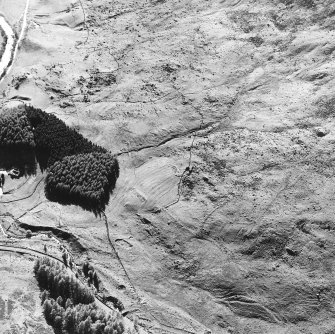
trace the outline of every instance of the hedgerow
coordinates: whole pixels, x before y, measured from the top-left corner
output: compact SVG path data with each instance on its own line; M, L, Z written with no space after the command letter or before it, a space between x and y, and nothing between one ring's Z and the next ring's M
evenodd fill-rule
M87 288L83 286L79 280L67 274L65 267L46 257L36 261L34 267L35 275L41 288L44 289L41 295L41 299L43 306L43 311L46 321L54 328L55 333L64 334L120 334L124 333L125 328L121 314L116 310L107 315L103 311L98 309L97 305L94 302L94 296Z
M1 113L0 122L0 147L29 147L31 148L35 146L33 129L23 108L18 108L5 110Z
M106 149L92 143L92 142L85 138L75 130L66 125L62 120L58 119L55 115L47 113L39 109L34 108L30 106L26 106L26 113L31 125L34 129L34 138L36 147L38 151L37 153L44 155L43 161L45 162L46 166L41 167L50 167L54 163L62 159L67 156L83 153L99 152L103 153L107 152Z
M60 202L78 204L85 208L95 210L93 209L102 210L109 199L109 192L114 186L119 174L119 168L117 160L113 156L108 153L95 153L82 154L66 157L60 161L55 162L48 170L48 174L46 178L46 185L45 189L47 198Z

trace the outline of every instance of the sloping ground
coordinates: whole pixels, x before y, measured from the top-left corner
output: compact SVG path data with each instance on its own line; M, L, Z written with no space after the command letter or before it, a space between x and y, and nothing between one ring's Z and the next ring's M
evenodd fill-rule
M32 269L34 258L26 258L21 255L13 253L1 252L1 263L0 272L2 277L1 284L0 311L0 325L2 333L6 334L15 333L34 333L49 334L53 333L52 328L46 323L42 313L42 309L39 296L40 291L32 274Z
M23 14L25 7L25 1L17 0L11 0L13 1L5 0L0 0L0 10L1 14L3 14L11 25L15 27L18 23L21 18L22 13Z
M25 198L37 186L38 178L10 195L9 199L24 198L18 203L7 203L4 209L28 224L59 227L78 237L95 267L104 279L105 287L124 303L127 308L138 308L139 322L154 333L243 333L330 333L335 326L333 257L334 251L334 98L333 94L334 4L330 1L186 1L86 1L63 1L32 1L29 17L29 30L15 67L3 86L13 81L15 87L6 89L6 98L21 97L56 114L93 141L120 155L120 177L106 213L110 237L115 249L108 243L104 220L72 206L63 207L45 202L43 187L37 189L34 196Z

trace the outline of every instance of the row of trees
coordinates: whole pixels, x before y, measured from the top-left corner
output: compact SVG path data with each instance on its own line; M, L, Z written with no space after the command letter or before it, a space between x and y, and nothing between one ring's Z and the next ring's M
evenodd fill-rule
M14 108L1 112L0 123L0 147L21 147L32 148L35 146L33 130L27 117L24 110L21 108Z
M84 275L88 280L88 284L93 284L97 291L99 291L100 285L100 280L97 273L92 265L87 261L86 260L83 264L82 269ZM104 302L107 302L112 303L114 308L122 312L124 310L124 306L122 302L117 298L116 297L104 294L102 298Z
M90 262L85 261L82 267L84 276L89 279L88 280L89 284L93 284L97 291L99 291L100 281L98 277L97 273L91 264L88 263Z
M108 153L96 153L82 154L66 157L60 161L55 162L49 169L46 179L46 195L48 199L57 201L63 203L69 203L78 204L87 209L100 211L104 209L106 203L108 202L110 190L114 187L119 174L119 167L118 162L113 156Z
M65 157L82 153L101 152L107 152L104 148L94 144L92 142L85 138L75 130L67 126L62 120L58 119L55 115L47 113L39 109L34 108L30 106L26 106L26 113L29 120L34 129L35 144L39 152L42 152L47 155L46 166L41 167L50 167L53 163L62 159Z
M46 320L54 329L56 334L123 334L125 329L121 314L116 310L107 315L101 310L99 310L94 302L93 294L82 285L79 280L67 274L65 267L46 257L36 261L34 268L35 274L40 286L44 290L41 294L41 299L43 306L43 310ZM61 282L62 280L68 284L68 291ZM87 298L87 290L93 299ZM78 290L82 293L77 295Z

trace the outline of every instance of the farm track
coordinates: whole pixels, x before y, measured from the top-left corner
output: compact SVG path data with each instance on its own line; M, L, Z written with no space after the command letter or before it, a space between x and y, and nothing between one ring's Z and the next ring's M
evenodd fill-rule
M125 266L111 238L109 228L108 220L106 215L103 211L102 215L106 228L106 235L109 243L115 255L115 262L112 266L119 267L118 272L120 273L124 272L125 280L122 280L122 284L126 284L126 288L132 297L137 301L138 305L134 305L134 308L138 306L143 309L144 313L148 314L152 320L156 322L161 327L154 327L155 331L159 331L161 333L186 334L196 334L193 332L189 331L165 324L161 323L161 321L154 315L152 313L146 304L139 295L139 294L129 275ZM0 245L0 251L14 252L16 253L38 257L46 256L58 262L63 264L63 260L56 257L52 255L25 247L12 246L6 245ZM34 188L30 194L26 196L7 201L1 201L0 203L13 203L30 198L35 194L39 186L44 179L43 177L35 184ZM95 296L96 299L101 307L114 311L114 309L103 303L99 296ZM70 268L66 268L73 273L75 273ZM70 253L73 258L74 258L74 255Z
M37 183L34 188L32 192L28 195L20 198L16 198L11 200L5 201L0 201L0 203L5 204L13 203L15 202L19 202L19 201L27 199L33 196L37 190L39 186L44 179L44 177L42 177Z
M21 30L18 37L10 25L3 16L0 16L0 27L6 36L7 42L0 60L0 84L11 70L18 53L20 45L24 37L27 26L27 18L30 0L26 0L26 4L24 12L22 16ZM112 240L111 240L107 216L104 212L102 213L105 224L108 241L115 255L117 261L120 268L119 272L123 272L128 282L127 287L134 299L136 299L143 311L149 315L151 319L157 323L159 327L152 326L153 333L192 334L196 333L162 323L155 315L153 315L145 301L141 298L126 269ZM9 252L36 257L47 257L59 263L64 264L63 260L55 256L36 250L27 247L4 244L0 244L0 251ZM178 139L181 134L176 134L156 144L136 148L129 151L123 151L116 154L117 156L134 152L138 152L145 149L156 148L165 144L174 139ZM35 185L31 193L23 197L13 199L6 201L0 201L3 204L15 203L29 198L33 196L44 179L43 176ZM95 294L95 301L99 307L108 312L116 310L104 303L100 297ZM216 122L211 122L204 127L202 122L200 127L191 128L183 137L205 128L210 128ZM89 30L86 24L86 19L82 1L78 0L84 13L85 21L85 27L87 31L87 37L84 43L85 44L89 37ZM69 267L65 267L70 274L75 274L75 271ZM181 179L178 186L178 201L180 197L179 190ZM84 280L79 277L80 281L85 284ZM130 323L129 319L124 318L126 322ZM1 227L3 235L7 236ZM194 142L195 136L193 136L192 147ZM15 191L16 189L11 189Z
M137 290L130 277L124 265L122 260L119 255L115 246L111 239L109 229L108 220L106 215L103 211L102 215L106 228L106 232L109 243L115 254L120 266L126 277L129 283L130 288L132 293L137 300L141 304L139 305L143 310L147 314L158 323L161 328L155 328L155 331L162 330L161 334L162 333L185 334L195 334L195 332L190 331L162 323L157 317L153 315L146 303L142 299L139 295Z
M124 272L125 275L129 284L129 288L131 292L133 297L134 297L139 301L137 302L141 302L141 298L140 298L136 289L132 282L124 265L117 251L115 246L110 237L109 227L107 217L105 213L103 212L102 214L103 218L106 228L106 233L108 241L116 257L118 265L120 266L120 268L119 272Z

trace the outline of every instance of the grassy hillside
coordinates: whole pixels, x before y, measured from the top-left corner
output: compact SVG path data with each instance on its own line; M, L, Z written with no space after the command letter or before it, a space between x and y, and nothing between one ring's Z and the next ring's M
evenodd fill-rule
M214 333L330 333L335 324L333 264L334 242L334 107L333 80L335 5L330 1L303 0L149 1L82 1L83 7L76 1L65 0L60 2L32 2L30 13L31 24L13 71L3 84L5 94L3 103L14 97L20 97L58 117L88 139L118 155L120 176L106 209L106 220L74 207L45 202L43 191L39 187L32 197L21 201L20 206L6 205L6 210L27 223L45 226L63 224L83 243L105 286L124 302L126 308L136 308L142 326L164 333L203 333L210 330ZM23 197L30 191L27 185L14 194ZM39 203L39 210L30 210Z

